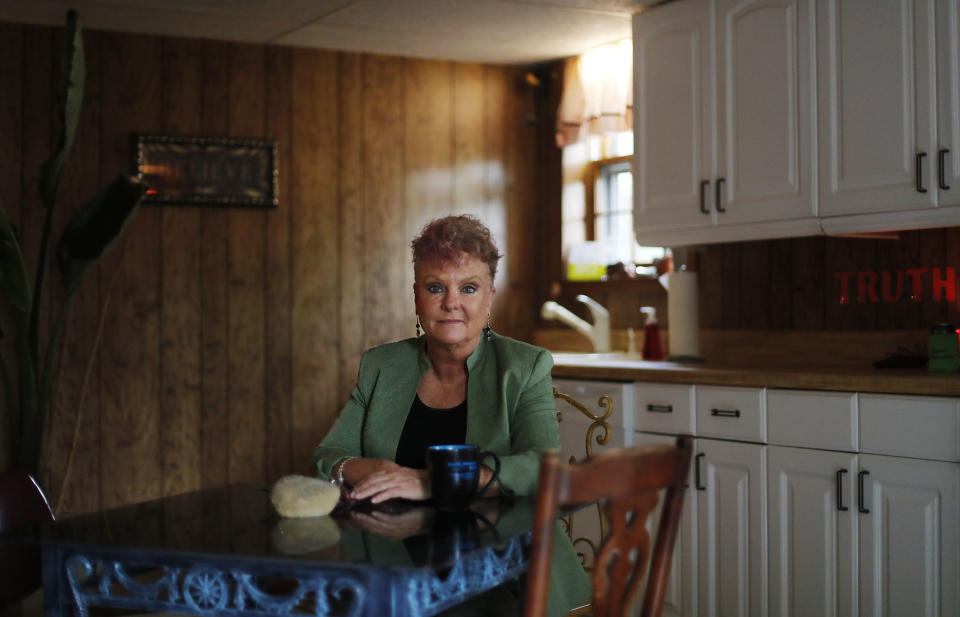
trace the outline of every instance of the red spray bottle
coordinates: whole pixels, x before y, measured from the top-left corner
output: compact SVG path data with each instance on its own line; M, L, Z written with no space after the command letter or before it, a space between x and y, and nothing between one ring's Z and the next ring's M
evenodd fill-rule
M643 344L642 355L645 360L662 360L664 356L660 337L659 328L654 307L646 306L639 309L645 316L644 340Z

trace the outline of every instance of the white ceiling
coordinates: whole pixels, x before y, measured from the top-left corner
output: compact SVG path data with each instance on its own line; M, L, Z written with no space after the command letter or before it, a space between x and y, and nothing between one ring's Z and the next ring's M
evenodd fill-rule
M62 25L67 7L77 8L84 28L334 49L390 55L504 64L531 63L577 55L594 47L630 36L631 14L658 0L0 0L0 21L53 25Z

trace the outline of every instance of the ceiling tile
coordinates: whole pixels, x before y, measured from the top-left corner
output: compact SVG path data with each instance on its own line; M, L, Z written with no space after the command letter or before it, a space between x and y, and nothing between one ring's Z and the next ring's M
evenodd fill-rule
M521 0L531 4L550 5L569 8L574 7L581 9L622 13L629 15L661 0Z
M497 63L529 63L576 55L596 46L630 36L630 13L653 0L226 0L0 0L0 21L60 25L69 6L77 9L86 28L190 37L303 46L429 58Z
M555 56L552 49L534 49L528 44L517 44L508 42L447 35L441 36L418 32L393 32L386 36L382 31L344 26L329 26L322 24L316 24L283 36L275 42L284 45L327 48L349 51L420 58L444 59L455 61L503 64L525 64L538 62Z
M430 33L441 36L445 33L482 39L507 41L516 40L522 42L529 37L544 37L548 40L559 41L573 39L592 45L597 45L630 36L630 16L623 14L589 12L570 8L493 0L419 0L415 2L397 2L393 0L360 0L335 12L320 20L322 24L370 28L388 31L409 31Z

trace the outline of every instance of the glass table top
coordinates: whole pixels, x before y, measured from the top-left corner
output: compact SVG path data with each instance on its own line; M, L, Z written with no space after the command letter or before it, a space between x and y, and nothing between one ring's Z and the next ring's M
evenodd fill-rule
M76 548L94 546L102 550L213 554L227 559L262 558L332 562L392 568L442 567L451 565L469 553L503 545L512 538L529 533L533 526L534 501L521 499L511 503L492 500L477 501L470 511L445 512L411 502L395 502L377 510L358 508L336 517L280 518L270 503L268 487L248 485L230 485L58 520L43 530L43 542Z

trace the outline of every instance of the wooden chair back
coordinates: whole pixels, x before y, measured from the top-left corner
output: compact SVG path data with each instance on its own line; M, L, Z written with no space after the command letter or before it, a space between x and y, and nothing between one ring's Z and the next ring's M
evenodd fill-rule
M565 464L558 453L551 451L542 456L530 563L525 617L543 617L546 607L554 527L560 507L597 501L601 503L608 519L608 534L599 547L591 573L592 593L591 604L594 617L627 617L645 576L647 581L640 617L655 617L661 614L672 554L678 528L692 448L691 438L681 435L674 446L655 446L605 451L580 464ZM658 491L666 489L654 547L647 529L647 519L658 503Z
M41 559L39 545L22 543L12 532L45 522L54 520L54 515L43 492L33 477L26 473L17 471L0 472L0 608L21 600L39 587L41 576Z

